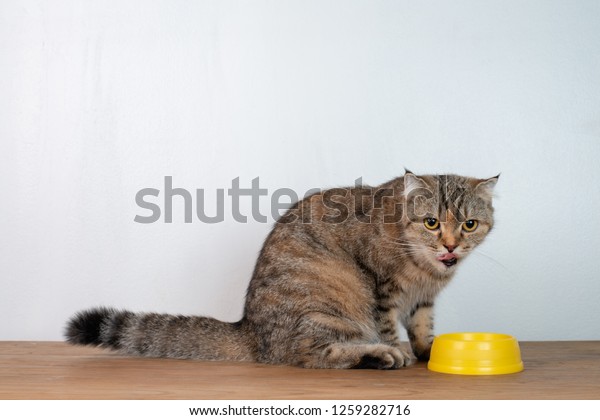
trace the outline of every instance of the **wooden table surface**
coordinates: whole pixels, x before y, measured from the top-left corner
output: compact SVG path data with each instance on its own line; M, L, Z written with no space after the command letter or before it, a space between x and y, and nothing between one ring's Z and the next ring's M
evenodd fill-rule
M290 367L255 364L136 358L127 357L100 349L72 346L58 342L0 342L0 399L251 399L329 399L333 400L366 399L414 400L419 399L600 399L600 341L577 342L520 342L525 371L515 374L491 376L463 376L442 374L428 371L425 363L394 371L358 370L312 370Z

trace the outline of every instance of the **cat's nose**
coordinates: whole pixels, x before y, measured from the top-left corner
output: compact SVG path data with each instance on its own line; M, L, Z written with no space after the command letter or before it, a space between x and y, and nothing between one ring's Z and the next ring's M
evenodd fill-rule
M453 244L452 245L448 244L444 244L443 246L448 250L448 252L452 253L457 247L457 245Z

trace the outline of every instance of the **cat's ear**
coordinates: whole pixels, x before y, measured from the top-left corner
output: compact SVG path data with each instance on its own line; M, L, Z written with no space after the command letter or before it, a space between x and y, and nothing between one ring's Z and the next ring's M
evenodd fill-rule
M405 197L408 197L410 193L418 189L423 188L427 188L427 185L424 180L420 178L413 173L407 169L404 177L404 193Z
M500 174L499 174L494 177L489 178L481 180L477 180L475 188L476 193L485 198L491 200L493 195L493 191L496 184L499 178Z

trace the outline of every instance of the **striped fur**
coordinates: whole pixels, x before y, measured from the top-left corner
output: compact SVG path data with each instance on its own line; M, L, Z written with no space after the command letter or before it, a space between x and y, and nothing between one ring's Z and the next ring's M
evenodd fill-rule
M410 365L416 357L427 360L433 336L433 304L438 293L449 281L462 261L486 236L493 226L492 190L498 177L483 180L452 175L418 176L408 172L404 175L378 187L339 188L315 194L295 204L276 224L264 243L248 288L243 318L238 323L227 323L207 317L146 314L102 308L79 312L69 322L65 333L70 343L104 346L132 355L209 360L232 360L293 365L310 368L370 368L389 369ZM405 328L412 348L412 354L400 345L399 324ZM423 224L425 217L441 221L439 229L429 230ZM479 222L476 230L467 233L462 227L464 222L471 219Z

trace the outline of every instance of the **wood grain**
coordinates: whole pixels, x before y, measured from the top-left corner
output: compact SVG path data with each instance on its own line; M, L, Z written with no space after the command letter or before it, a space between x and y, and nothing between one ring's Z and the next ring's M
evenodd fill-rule
M435 373L427 370L424 363L397 371L351 370L309 370L298 368L256 364L132 358L99 349L70 346L59 342L0 342L0 399L334 399L393 399L397 400L426 399L600 399L600 341L581 342L520 342L526 370L517 374L493 376L458 376Z

